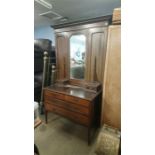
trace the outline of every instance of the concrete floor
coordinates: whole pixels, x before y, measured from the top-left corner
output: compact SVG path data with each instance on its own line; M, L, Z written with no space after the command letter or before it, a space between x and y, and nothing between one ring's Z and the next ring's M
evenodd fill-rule
M44 121L44 115L40 116L43 121L43 122L40 126L35 129L34 134L34 142L37 146L39 149L40 155L96 155L94 152L96 139L95 136L91 145L89 146L88 147L87 138L87 128L83 126L76 124L64 118L54 114L50 113L49 112L48 119L48 124L45 124Z

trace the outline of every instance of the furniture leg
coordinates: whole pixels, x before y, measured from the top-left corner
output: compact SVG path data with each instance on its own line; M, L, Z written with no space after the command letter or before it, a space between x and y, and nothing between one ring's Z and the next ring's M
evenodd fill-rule
M45 121L47 125L48 122L48 111L45 111Z
M91 143L91 129L92 128L88 127L88 145L92 144Z
M44 114L44 107L43 102L40 102L40 113L41 115Z

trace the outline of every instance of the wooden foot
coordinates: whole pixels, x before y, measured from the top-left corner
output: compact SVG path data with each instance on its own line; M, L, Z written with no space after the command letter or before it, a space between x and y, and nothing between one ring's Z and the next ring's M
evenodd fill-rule
M42 103L40 106L40 113L41 115L44 114L44 107Z
M48 122L48 113L49 112L45 111L45 119L46 125Z
M91 130L89 126L88 128L88 145L92 144L91 143Z

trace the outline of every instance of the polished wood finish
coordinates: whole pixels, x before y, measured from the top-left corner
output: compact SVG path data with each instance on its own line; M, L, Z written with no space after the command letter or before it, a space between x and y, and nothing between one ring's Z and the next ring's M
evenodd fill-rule
M98 81L102 83L103 81L104 70L105 62L106 51L107 33L107 27L103 27L105 28L95 28L89 29L89 51L90 57L88 59L89 63L87 67L88 69L87 76L88 80L93 81Z
M113 127L115 127L119 129L121 129L121 26L119 25L111 25L110 27L109 25L108 37L107 50L105 67L105 71L103 89L102 108L102 123L105 123Z
M110 22L108 23L111 24L112 16L113 15L106 15L108 16L103 16L95 18L93 18L85 20L78 21L74 22L76 21L72 22L66 23L55 25L51 25L52 28L56 29L60 29L61 28L75 26L87 24L99 22L106 21Z
M72 31L76 32L77 30L77 32L82 30L91 29L89 28L103 27L107 27L109 25L109 21L101 21L99 22L87 24L77 25L76 26L72 25L67 27L63 27L58 29L55 29L55 32L61 34L63 32L68 32Z
M59 100L63 100L67 102L75 103L76 101L76 104L81 106L88 107L89 107L89 101L88 101L84 99L80 99L77 97L73 97L65 94L65 88L63 92L62 89L58 89L60 88L57 86L56 86L53 86L49 88L46 88L46 90L44 94L45 96L44 101L50 102L49 101L57 99ZM56 94L54 90L53 87L56 88L58 88L56 91L58 92ZM51 93L51 90L53 90L54 92ZM71 89L70 89L71 91L73 90ZM60 92L62 93L59 93Z
M85 85L88 85L86 81L86 84L83 84L83 87L75 85L71 85L68 81L68 84L57 83L51 86L44 88L44 99L45 115L46 123L47 121L47 116L48 112L52 112L65 117L79 124L86 126L88 129L88 143L90 143L91 135L90 131L93 126L95 125L97 118L100 113L99 107L100 105L101 88L100 90L96 88L96 92L95 90L90 90L85 88ZM93 83L91 84L95 86L101 85L96 83L94 85Z
M78 80L70 79L69 82L69 84L74 85L80 86L80 87L91 90L97 92L100 90L101 90L101 84L99 82L95 81L91 82L82 80Z
M69 110L77 112L87 116L89 115L89 109L88 111L89 103L87 107L81 106L83 104L77 105L79 104L75 104L72 102L66 102L62 100L54 99L50 100L52 99L49 100L48 96L47 99L45 102L50 103L50 101L53 105L58 106L62 108L66 108L66 106L68 110L69 108Z
M91 81L98 81L102 83L103 82L104 72L105 61L106 51L107 33L109 21L102 21L94 23L80 25L65 27L63 28L55 29L56 37L56 44L57 62L57 66L58 74L57 78L59 79L66 78L70 78L69 76L70 70L69 65L70 67L70 58L69 60L70 54L70 46L69 42L72 35L82 34L86 36L86 54L85 67L86 65L85 71L84 80Z
M89 118L78 113L74 113L76 112L70 110L70 109L60 107L55 105L51 103L45 103L46 109L48 109L48 110L60 115L61 115L74 121L83 125L87 126L91 123L90 122Z
M58 70L57 78L60 79L64 78L68 78L69 74L68 76L68 70L69 64L67 63L68 61L69 53L67 51L68 49L67 44L68 46L68 41L67 36L62 34L63 35L57 35L56 38L57 44L56 48L57 64L57 72Z

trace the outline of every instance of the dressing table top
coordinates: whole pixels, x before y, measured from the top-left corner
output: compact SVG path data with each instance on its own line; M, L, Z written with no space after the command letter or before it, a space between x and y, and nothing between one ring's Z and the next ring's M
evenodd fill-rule
M96 91L84 88L80 86L78 86L67 84L62 84L56 83L56 84L49 86L43 89L45 89L51 91L53 91L59 93L65 94L71 96L73 96L84 99L92 101L90 100L92 100L102 91L100 90Z

